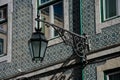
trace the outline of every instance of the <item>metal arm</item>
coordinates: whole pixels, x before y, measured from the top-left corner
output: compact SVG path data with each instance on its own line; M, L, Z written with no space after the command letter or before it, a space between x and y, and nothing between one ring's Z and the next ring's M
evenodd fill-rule
M82 53L85 53L85 51L89 51L89 48L87 40L87 36L85 34L80 36L80 35L77 34L73 32L71 32L60 27L46 21L39 19L39 18L38 16L35 20L39 22L43 22L44 23L48 26L53 27L57 33L58 33L65 44L71 46L73 49L74 53L75 53L80 57L86 58L85 57L86 55Z

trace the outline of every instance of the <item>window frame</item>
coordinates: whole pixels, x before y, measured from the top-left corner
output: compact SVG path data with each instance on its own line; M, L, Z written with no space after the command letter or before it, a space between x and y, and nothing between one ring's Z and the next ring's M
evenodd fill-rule
M7 43L6 49L6 51L7 49L6 54L0 55L0 62L6 61L7 62L11 62L12 56L12 20L13 6L13 0L0 0L0 6L8 5L7 6L7 21L4 21L0 23L2 24L6 24L7 22L7 34L6 32L7 36L7 38L6 45ZM8 18L8 16L9 16L9 17ZM2 34L3 34L3 33L2 32ZM5 41L4 40L4 42L5 42Z
M7 16L8 12L8 8L7 10L8 6L9 5L5 4L1 6L0 7L0 11L3 17L4 15L3 7L4 8L6 8L6 18L1 18L0 16L0 24L7 22L7 20L8 14Z
M101 9L102 9L101 2L103 0L95 0L95 19L96 25L95 23L96 29L96 34L102 33L102 29L108 27L112 25L115 25L120 23L120 17L115 17L108 20L102 22L102 14L103 16L102 12L103 13Z
M116 15L108 18L106 18L107 13L106 15L107 12L106 9L105 5L106 7L105 3L106 5L106 0L101 0L101 4L100 2L101 6L101 22L110 21L108 20L114 19L120 17L120 14L118 14L118 7L120 4L117 4L116 7ZM118 1L119 0L116 0L116 4Z
M115 57L117 58L108 59L107 62L106 60L104 64L99 65L96 67L97 73L97 80L106 80L106 78L105 74L109 74L107 73L112 72L120 70L120 64L119 66L120 61L119 63L120 59L120 57ZM113 64L112 65L112 66L109 65ZM112 52L112 54L113 54L113 53Z
M63 7L64 2L63 2L64 0L60 0L50 5L49 4L53 2L49 0L44 2L42 4L40 0L37 0L37 7L40 7L43 6L44 4L48 4L48 6L45 7L43 7L43 10L44 8L48 8L49 10L48 11L50 12L48 13L48 17L50 21L50 23L55 24L56 21L60 21L60 19L58 19L58 16L56 16L56 14L55 14L55 7L56 7L56 5L59 5L60 3L62 3L62 7L63 9L62 9L63 11L62 12L63 17L61 21L62 21L63 25L62 25L63 27L62 28L64 28L64 7ZM56 31L52 27L49 27L49 31L48 31L49 32L49 35L47 35L49 40L51 40L54 39L60 36L58 34L56 34ZM40 12L41 15L41 11L40 10L37 11L38 13ZM44 33L45 31L43 31ZM46 27L44 28L45 29ZM50 9L52 9L50 10ZM43 28L42 26L41 26ZM53 1L54 2L54 1ZM60 26L61 27L61 26Z

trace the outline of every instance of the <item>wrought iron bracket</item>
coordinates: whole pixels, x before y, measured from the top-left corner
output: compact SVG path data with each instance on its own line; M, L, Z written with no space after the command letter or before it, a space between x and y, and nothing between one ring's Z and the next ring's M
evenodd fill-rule
M82 60L85 61L86 61L86 56L85 52L88 51L89 51L89 49L88 38L86 34L80 35L79 35L75 33L64 29L60 27L48 22L41 19L40 20L38 16L35 20L38 22L42 22L46 24L47 26L52 27L55 29L55 30L59 35L65 44L71 46L73 49L74 53L78 54L76 55L78 56L84 59Z

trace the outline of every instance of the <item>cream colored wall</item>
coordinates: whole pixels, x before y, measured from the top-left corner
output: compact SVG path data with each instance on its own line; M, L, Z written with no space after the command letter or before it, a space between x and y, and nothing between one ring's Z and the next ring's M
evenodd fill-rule
M64 63L60 63L43 69L41 69L34 72L28 73L29 74L22 75L17 77L11 80L15 80L20 78L23 78L23 77L31 77L31 76L34 76L39 74L44 73L49 71L52 71L52 70L59 69ZM50 80L53 77L53 75L57 76L57 78L61 75L61 72L60 73L58 73L56 75L54 74L49 76L40 77L40 80ZM63 73L63 75L65 75L66 77L65 80L68 80L68 79L71 75L72 74L72 71L71 70L66 70L66 72ZM72 60L67 65L69 65L72 64L73 62L76 62L74 60ZM68 72L67 72L68 71Z
M97 52L93 52L92 54L87 55L87 59L89 60L95 58L96 58L107 55L112 54L113 54L120 51L120 46L116 46L118 47L115 47L103 50Z

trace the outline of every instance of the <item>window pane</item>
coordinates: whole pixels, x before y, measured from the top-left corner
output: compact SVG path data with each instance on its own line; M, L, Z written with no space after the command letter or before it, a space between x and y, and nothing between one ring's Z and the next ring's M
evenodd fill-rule
M55 5L54 6L55 16L59 18L59 19L63 19L63 3L61 2Z
M117 74L109 75L109 80L120 80L120 73L115 73Z
M50 0L41 0L41 3L45 3L46 2Z
M2 17L2 10L0 10L0 20Z
M0 55L3 54L3 39L0 39Z
M0 24L0 54L6 54L7 52L7 33L8 29L7 31L8 27L7 29L8 25L7 23L3 23L5 24Z
M63 13L63 2L61 2L59 3L55 5L54 4L54 9L55 21L55 25L62 27L63 27L63 23L64 21L63 16L64 18ZM54 32L54 36L58 36L58 34L55 30ZM60 23L60 24L59 25L59 23Z
M0 21L7 20L7 5L3 5L5 6L1 6L0 9Z
M105 71L105 74L106 80L120 80L120 68L118 67L119 68L112 69Z
M6 19L7 19L7 8L6 6L3 10L3 18Z
M106 14L106 18L109 18L117 15L116 6L116 0L106 0L105 2Z

